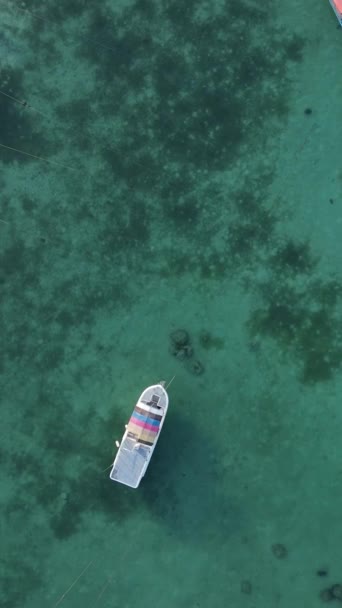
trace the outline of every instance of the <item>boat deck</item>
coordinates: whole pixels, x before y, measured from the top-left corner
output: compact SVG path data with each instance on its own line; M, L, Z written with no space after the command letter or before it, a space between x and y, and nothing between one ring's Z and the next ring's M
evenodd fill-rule
M122 441L115 465L111 472L110 477L111 479L133 487L137 486L140 480L144 468L148 460L149 452L149 448L140 444L139 447L134 447L136 444L136 440L127 437Z

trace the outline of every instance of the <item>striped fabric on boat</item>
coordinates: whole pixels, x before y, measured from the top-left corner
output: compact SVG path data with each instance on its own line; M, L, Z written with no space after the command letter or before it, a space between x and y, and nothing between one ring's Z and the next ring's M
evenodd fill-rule
M136 406L127 426L128 436L145 445L153 445L158 433L162 417L155 408L142 404Z

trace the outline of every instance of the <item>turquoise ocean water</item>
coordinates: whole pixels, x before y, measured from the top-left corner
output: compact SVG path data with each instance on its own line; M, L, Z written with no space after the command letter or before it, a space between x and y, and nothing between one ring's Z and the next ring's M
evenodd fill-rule
M23 2L0 0L0 113L1 481L0 605L4 608L147 608L315 608L332 597L331 586L342 583L341 511L342 453L341 437L342 281L341 51L342 34L328 0L310 4L223 0L131 0ZM139 394L148 385L171 378L169 412L148 473L137 491L111 482L107 476L119 440ZM194 354L183 361L172 354L170 334L179 329L187 330Z

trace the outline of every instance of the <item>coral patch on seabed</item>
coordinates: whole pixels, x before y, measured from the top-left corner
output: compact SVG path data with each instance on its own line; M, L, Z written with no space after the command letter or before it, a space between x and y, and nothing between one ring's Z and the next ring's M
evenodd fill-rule
M174 356L179 360L184 360L184 359L192 357L193 353L193 349L190 343L189 335L187 331L182 329L178 329L170 334L170 338L171 342L169 349L170 353Z
M185 329L178 329L170 333L170 341L169 352L180 361L184 362L185 368L194 375L201 375L204 371L204 365L199 361L193 359L194 351L189 334Z
M204 372L204 368L203 364L199 361L197 360L193 360L195 361L192 361L186 366L188 370L189 371L194 375L198 376L203 374Z

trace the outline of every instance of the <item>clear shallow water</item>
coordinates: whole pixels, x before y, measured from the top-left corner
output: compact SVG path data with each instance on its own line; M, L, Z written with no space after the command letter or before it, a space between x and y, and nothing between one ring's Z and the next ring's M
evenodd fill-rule
M261 8L250 3L139 2L88 7L84 2L17 5L1 1L1 144L22 152L1 148L2 443L2 606L9 607L71 606L129 607L137 604L171 606L320 606L319 591L340 581L341 548L336 539L340 516L340 476L341 250L340 88L338 57L342 36L327 1L309 15L292 1L276 13L272 2ZM170 411L149 472L138 492L110 483L107 469L137 397L146 385L177 375L170 388ZM195 351L192 359L180 362L170 352L170 332L185 327ZM278 558L273 545L284 545L287 555ZM193 374L196 359L204 366L202 375ZM317 569L327 569L327 578L317 576Z

